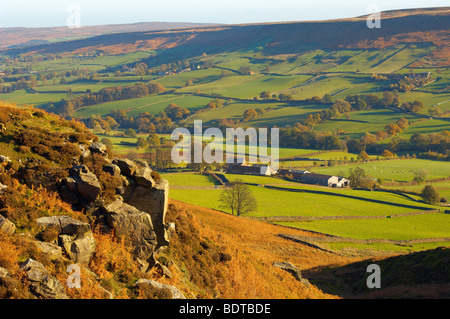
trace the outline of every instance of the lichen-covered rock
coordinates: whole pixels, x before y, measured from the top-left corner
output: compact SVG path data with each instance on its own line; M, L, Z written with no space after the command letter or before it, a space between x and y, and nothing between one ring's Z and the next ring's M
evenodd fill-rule
M92 143L89 147L89 151L90 149L91 153L98 153L104 156L107 156L107 146L99 142L94 142L96 143Z
M128 159L114 159L112 163L118 166L123 174L126 176L131 176L137 171L135 170L139 167L134 162Z
M8 270L2 267L0 267L0 278L3 278L9 276L10 274Z
M47 255L49 258L53 260L60 259L63 257L62 252L62 248L55 244L44 242L38 241L34 241L35 245L36 244L43 254Z
M186 299L184 295L179 291L179 289L173 286L160 283L156 281L148 279L139 279L134 285L135 287L139 287L141 285L148 285L155 289L167 289L171 294L171 299Z
M112 175L112 176L119 177L121 175L121 171L119 167L120 166L118 166L114 164L105 164L103 167L103 171L108 173Z
M10 235L14 234L16 227L14 223L13 223L8 219L0 215L0 232Z
M100 194L102 189L97 177L94 173L90 172L86 165L79 165L71 168L69 173L71 177L75 180L77 188L77 192L81 197L89 202L95 201Z
M82 265L88 265L90 258L95 251L96 243L92 233L90 224L78 220L67 216L51 216L49 217L42 217L36 220L36 223L41 226L48 227L55 227L59 234L59 242L71 260Z
M36 222L38 225L47 227L52 226L57 228L61 234L78 235L82 235L91 230L90 224L83 222L73 218L66 216L63 215L59 216L52 216L37 218Z
M149 214L151 218L156 236L157 236L158 246L165 246L169 244L169 239L166 230L165 218L168 206L169 184L167 180L161 179L151 188L147 188L140 186L134 188L123 196L126 203L136 208Z
M117 237L122 237L132 245L133 249L133 255L137 258L148 261L152 256L157 243L156 237L150 215L117 199L117 200L103 208L107 225L113 229Z
M146 167L138 167L135 172L132 176L137 185L147 188L151 188L155 186L155 182L152 177L152 171L150 168Z
M64 286L53 276L49 272L42 264L32 259L28 259L21 265L21 269L25 271L26 275L26 279L30 282L30 287L32 292L39 297L51 299L69 299L65 292Z
M61 235L59 236L62 246L68 255L70 259L76 263L83 265L88 265L92 255L95 251L96 247L96 241L91 232L87 232L87 233L81 236L73 235Z

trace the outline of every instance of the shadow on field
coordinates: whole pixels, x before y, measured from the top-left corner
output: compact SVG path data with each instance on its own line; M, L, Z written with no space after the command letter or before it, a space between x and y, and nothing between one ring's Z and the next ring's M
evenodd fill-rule
M347 299L448 299L450 295L450 254L450 247L437 247L439 248L381 259L370 259L334 268L314 269L303 272L305 278L324 292L340 296ZM381 288L367 288L367 281L372 272L367 272L367 267L371 264L377 264L380 268Z

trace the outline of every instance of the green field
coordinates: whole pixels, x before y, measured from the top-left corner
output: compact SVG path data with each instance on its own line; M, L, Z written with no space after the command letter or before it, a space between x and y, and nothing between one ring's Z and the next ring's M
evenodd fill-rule
M344 172L345 176L348 176L349 169L353 169L359 167L365 170L367 175L369 175L374 178L381 178L388 181L392 180L399 182L409 182L413 180L415 171L422 169L426 170L429 174L427 179L435 179L449 177L450 175L450 166L448 162L437 161L418 159L406 159L404 160L394 160L380 161L368 163L362 163L342 165L332 167L314 168L313 171L317 173L324 174L338 175L339 172Z
M171 186L214 186L215 184L214 180L210 176L193 173L168 173L164 174L160 174L161 177L168 180Z
M113 110L124 109L128 110L129 114L135 116L145 112L156 114L165 109L171 102L188 109L195 109L203 107L211 101L210 98L182 95L169 95L154 95L142 98L110 102L98 105L86 107L80 109L76 111L76 115L80 117L88 117L94 114L104 115L108 114Z
M401 113L387 109L375 109L371 110L359 111L349 113L348 118L344 116L328 121L320 123L314 127L315 130L323 132L343 132L347 135L354 138L358 138L362 136L367 132L374 133L378 131L384 131L386 125L394 123L401 117L405 118L410 121L417 120L414 116ZM434 131L439 130L436 127Z
M279 223L285 226L293 227L321 232L342 237L347 237L359 239L380 239L403 240L446 237L450 237L450 215L441 213L432 213L428 214L388 219L356 220L313 221L298 223Z
M298 193L278 190L274 190L256 186L249 186L253 193L258 203L258 208L256 212L250 216L259 217L290 216L302 216L306 217L315 216L383 216L410 212L415 210L408 208L393 206L386 204L376 203L344 197L330 197L330 195L305 193ZM214 209L224 210L229 213L232 212L222 208L221 209L219 200L221 189L206 190L178 189L172 189L170 197L174 199L193 204ZM205 191L209 194L204 197Z

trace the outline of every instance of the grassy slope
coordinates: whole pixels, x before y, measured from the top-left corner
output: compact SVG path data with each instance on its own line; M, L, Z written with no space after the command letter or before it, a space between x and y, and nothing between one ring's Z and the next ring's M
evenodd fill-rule
M227 268L220 270L224 278L230 279L223 282L218 282L218 289L222 294L221 298L244 298L248 299L259 298L335 298L335 296L325 294L313 286L307 288L300 284L289 274L272 266L274 261L287 261L292 263L300 269L306 269L337 264L343 265L348 263L353 259L328 253L282 239L278 234L287 231L283 227L229 215L209 209L187 204L172 200L171 202L181 209L190 211L194 218L195 225L200 231L201 235L211 241L216 245L226 247L226 251L230 252L232 259L228 263ZM308 232L293 230L288 230L294 234L309 236Z

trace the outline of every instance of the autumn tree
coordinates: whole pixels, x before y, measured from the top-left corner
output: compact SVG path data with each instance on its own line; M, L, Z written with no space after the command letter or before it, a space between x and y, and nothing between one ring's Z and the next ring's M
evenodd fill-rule
M394 154L388 150L386 148L382 153L381 155L386 158L390 158L394 156Z
M368 154L367 155L366 151L362 150L359 154L359 156L363 161L364 162L368 161L370 158Z
M248 121L254 118L258 115L256 111L253 109L246 109L248 110L244 111L243 115L243 119L244 121Z
M229 184L222 193L220 197L221 207L228 209L230 209L233 215L236 213L237 216L255 211L257 208L257 204L256 200L251 191L248 185L244 184L242 180L238 179L237 180Z

